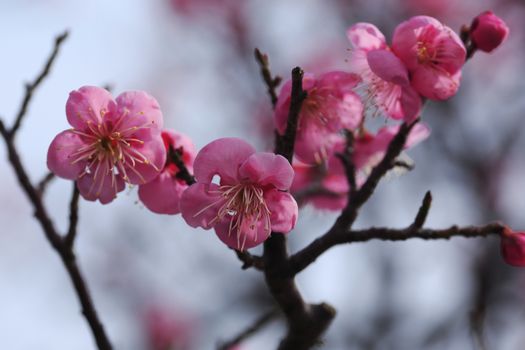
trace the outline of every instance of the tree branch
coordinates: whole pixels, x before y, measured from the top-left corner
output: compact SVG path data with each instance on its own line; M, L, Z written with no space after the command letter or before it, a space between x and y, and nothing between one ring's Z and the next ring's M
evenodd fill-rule
M253 255L251 254L247 251L243 251L235 250L235 252L239 260L243 262L243 264L241 268L244 270L253 267L258 270L264 270L264 261L262 257Z
M21 124L23 118L26 114L29 103L32 98L33 93L36 89L42 82L50 72L52 66L59 52L60 47L69 34L67 30L64 33L56 37L54 47L41 72L33 82L25 86L25 95L23 101L19 110L16 117L13 127L8 132L10 138L14 138Z
M233 349L237 345L238 345L245 340L256 333L260 330L267 324L271 321L278 316L277 310L271 310L261 316L250 326L244 330L232 339L228 341L222 343L218 348L218 350L229 350Z
M306 268L328 249L335 244L331 242L337 241L338 235L349 231L358 214L360 207L368 200L375 190L380 180L395 164L396 159L402 151L409 133L419 120L417 120L410 124L404 123L390 143L386 152L383 158L378 165L373 168L371 173L366 181L360 189L350 195L348 203L331 228L323 235L316 239L304 248L290 257L290 273L296 274ZM349 182L353 181L349 178Z
M78 221L78 209L79 195L79 191L77 187L76 182L73 182L73 186L72 197L70 203L69 227L68 231L64 239L64 243L68 249L73 250L74 241L76 237Z
M49 184L55 177L55 176L52 172L48 172L42 180L38 182L37 186L37 190L41 197L43 195Z
M425 195L421 205L416 216L412 225L410 227L418 229L422 228L425 222L429 212L432 201L432 195L430 191L427 191Z
M273 77L269 67L269 59L267 55L262 53L257 47L254 52L256 60L260 67L260 71L264 81L266 84L268 93L270 97L272 105L275 109L278 97L277 96L276 89L281 82L282 78L278 76Z
M171 161L177 166L178 170L175 176L180 179L184 181L189 186L196 182L195 177L190 173L185 164L182 158L183 152L182 148L175 149L170 146L168 152L168 156Z

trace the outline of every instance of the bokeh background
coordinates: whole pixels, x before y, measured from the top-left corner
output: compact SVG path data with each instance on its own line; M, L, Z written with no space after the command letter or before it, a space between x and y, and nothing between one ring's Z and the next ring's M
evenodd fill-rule
M299 65L312 73L345 68L348 55L345 28L358 21L374 22L389 38L398 23L417 13L431 15L457 30L485 9L492 9L508 23L512 32L507 42L492 55L478 53L466 66L459 94L445 103L428 103L423 118L434 130L430 139L409 152L417 168L401 177L391 176L381 184L372 200L363 208L357 226L383 225L401 228L411 222L426 190L431 190L435 199L426 225L436 228L501 220L517 229L525 227L524 95L525 3L520 0L286 0L118 0L108 1L34 0L0 1L0 117L11 123L24 93L23 83L35 77L51 49L54 36L69 28L71 32L49 78L37 92L16 143L34 182L46 175L46 150L54 135L67 127L64 108L69 91L84 85L110 85L115 94L132 89L147 90L159 100L168 126L189 135L199 147L220 136L244 136L261 150L270 149L273 141L270 103L253 56L255 46L269 54L273 72L287 78L292 67ZM298 284L308 301L329 301L339 312L325 339L325 349L479 349L522 350L525 343L525 272L505 265L498 254L498 239L455 239L448 241L373 242L333 248L298 277ZM179 217L153 215L137 201L136 188L130 188L109 205L81 201L77 253L100 316L117 350L163 350L155 343L166 336L173 349L211 349L251 324L257 317L273 307L260 272L242 271L234 253L221 244L212 232L188 228ZM16 183L2 144L0 152L0 349L87 350L95 347L66 272L32 216L32 209ZM296 229L289 236L293 252L329 228L337 214L304 207ZM65 231L71 184L58 178L50 186L45 200L59 227ZM274 349L285 329L278 319L238 348L243 350Z

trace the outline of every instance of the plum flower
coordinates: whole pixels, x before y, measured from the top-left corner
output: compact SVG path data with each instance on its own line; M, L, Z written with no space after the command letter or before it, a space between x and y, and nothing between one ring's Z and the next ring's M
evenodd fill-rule
M93 201L98 200L103 204L110 203L125 186L125 182L132 184L143 184L154 178L159 172L165 162L166 152L160 133L163 121L161 112L156 100L144 92L136 91L123 93L114 100L108 91L99 87L86 86L71 92L66 105L66 114L68 122L73 128L59 133L54 139L49 147L47 158L48 168L57 176L76 181L80 193L85 199Z
M148 209L155 213L164 214L176 214L180 213L179 203L181 195L188 186L184 180L177 177L179 169L170 156L170 152L179 152L184 163L187 169L191 172L193 171L193 163L196 152L193 144L190 138L180 133L169 130L163 130L161 134L168 156L164 167L156 178L145 184L139 186L138 194L140 199Z
M302 105L299 116L295 149L296 156L302 161L309 164L317 164L328 158L333 151L333 147L338 141L344 138L340 131L344 129L354 130L361 121L363 108L359 96L352 91L361 78L353 74L337 71L321 74L318 78L311 74L305 74L303 81L303 88L308 94ZM291 80L285 83L280 92L275 110L275 122L277 130L281 135L285 134L291 99Z
M460 84L461 70L466 58L466 49L457 34L452 30L435 19L427 16L416 16L398 25L393 35L392 50L403 62L410 72L412 85L417 92L430 99L437 100L445 100L456 94Z
M397 120L402 119L411 123L419 114L421 107L421 99L417 92L411 87L407 69L401 60L395 56L387 45L384 35L373 25L369 23L358 23L347 29L347 36L353 47L349 61L353 72L360 75L363 81L360 87L367 109L374 108L374 113L378 111L383 112L386 116Z
M485 11L476 17L471 24L470 33L470 37L476 48L486 52L491 52L505 41L509 33L509 29L505 22L491 11Z
M510 228L506 227L503 231L501 235L501 254L506 263L513 266L520 267L525 267L525 232L513 232Z
M217 235L226 245L233 249L244 250L255 246L266 240L272 231L286 233L292 230L297 220L298 208L294 198L286 191L290 188L294 174L292 167L284 157L272 153L256 152L254 148L243 140L235 138L223 138L211 142L198 153L194 163L194 174L197 182L189 187L182 195L180 207L183 218L191 227L214 228ZM219 182L214 181L216 176L220 178Z
M311 166L298 162L294 164L295 176L291 191L301 204L308 202L318 209L334 210L335 211L343 209L347 205L349 186L344 167L338 157L334 154L324 165ZM399 130L398 126L382 127L376 134L364 131L355 136L354 145L353 162L357 172L356 178L358 188L365 182L370 170L378 164L384 156L390 143ZM416 124L411 131L404 146L407 149L426 139L431 132L425 124ZM335 148L336 152L342 153L345 143L341 141Z

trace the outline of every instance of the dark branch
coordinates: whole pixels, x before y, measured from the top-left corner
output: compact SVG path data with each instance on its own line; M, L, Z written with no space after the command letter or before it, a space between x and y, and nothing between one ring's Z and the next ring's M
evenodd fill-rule
M303 103L307 96L307 92L303 90L302 81L304 73L302 69L297 67L292 70L292 83L291 100L286 129L285 134L277 138L275 153L284 156L291 164L294 151L294 147L298 123L299 114Z
M338 157L341 161L345 169L345 173L347 178L350 190L348 196L349 202L354 195L357 189L356 182L356 171L355 166L353 162L354 142L354 137L353 133L349 130L345 130L346 136L346 145L343 153L337 154Z
M418 229L422 228L425 222L429 212L431 206L432 200L432 195L430 191L427 191L425 195L421 205L416 216L412 225L410 227Z
M235 250L235 252L239 260L243 262L243 264L241 268L244 270L249 268L252 267L258 270L264 270L264 261L262 257L253 255L246 251L243 251Z
M75 182L73 182L73 188L72 195L70 203L69 226L68 231L64 239L64 244L68 249L72 250L76 236L77 231L78 219L78 209L79 195L79 191Z
M38 193L42 196L50 182L55 178L55 175L51 172L50 172L38 183L37 188Z
M250 326L244 330L232 339L228 341L222 343L218 348L218 350L231 350L231 349L259 331L267 324L271 321L278 316L278 313L275 309L264 314L260 317Z
M36 89L42 82L50 72L52 66L58 54L61 45L68 35L68 31L65 31L64 33L58 36L55 40L54 47L42 71L33 82L25 86L25 95L22 103L20 108L18 112L13 126L8 133L9 137L13 138L16 134L27 111L28 106L33 94Z
M178 170L175 176L180 179L186 182L189 186L195 183L196 181L194 177L188 170L182 158L183 154L182 148L174 149L170 146L168 153L169 160L170 160L177 166Z
M277 76L273 77L269 67L269 60L267 55L262 53L259 49L256 48L254 53L257 61L260 67L260 71L265 83L267 87L268 93L270 97L272 105L275 108L277 101L277 96L276 89L282 80L281 77Z

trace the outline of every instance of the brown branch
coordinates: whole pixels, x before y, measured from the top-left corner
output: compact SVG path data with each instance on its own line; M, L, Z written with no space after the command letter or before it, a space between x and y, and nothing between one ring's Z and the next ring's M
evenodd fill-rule
M345 130L346 138L346 143L345 148L343 153L336 154L343 164L348 182L350 190L348 194L348 200L350 201L353 197L357 191L356 178L356 171L355 166L353 162L354 142L354 137L353 133L349 130Z
M278 97L277 96L276 89L281 82L282 78L278 76L273 77L269 67L269 60L267 55L262 53L257 47L254 52L256 60L260 67L260 71L264 81L266 84L268 93L270 97L272 105L275 109Z
M37 186L37 190L40 195L42 196L47 188L47 187L51 181L55 178L55 175L51 172L50 172L46 174L46 175L42 180L38 182Z
M73 250L74 241L76 237L78 221L78 209L79 195L79 191L75 182L73 182L73 189L70 204L69 226L68 231L64 239L64 243L68 249Z
M86 284L77 264L73 251L66 246L50 218L37 190L31 183L25 169L22 164L18 153L8 131L0 119L0 132L5 142L8 152L8 158L14 170L19 183L26 194L35 211L34 215L40 224L48 241L60 257L67 270L76 292L82 307L82 311L91 329L99 350L111 350L112 347L106 335L95 309Z
M14 137L19 129L32 97L35 90L48 74L57 55L60 45L67 36L67 31L56 39L54 49L43 70L33 83L26 86L26 93L13 127L9 130L0 119L0 133L6 145L9 159L19 184L34 208L34 215L41 226L47 240L60 257L67 271L73 285L82 308L82 312L92 332L95 341L99 350L111 350L112 347L97 314L86 283L78 266L75 254L56 229L41 198L41 194L52 177L48 175L37 187L33 186L25 169L21 162L18 152L14 143ZM77 214L72 212L70 219L70 230L76 226ZM72 209L73 208L77 204L72 204Z
M43 68L41 72L33 82L25 85L25 95L23 101L19 110L16 117L14 124L8 133L10 138L14 138L21 124L23 118L26 114L29 103L32 98L33 94L36 89L42 82L50 72L52 66L58 54L61 45L68 36L68 31L66 31L55 39L55 43L52 51Z
M419 229L422 228L425 222L429 212L431 206L432 200L432 195L430 191L427 191L420 207L417 214L411 227Z
M411 130L419 120L417 120L410 124L403 124L396 135L389 144L387 151L379 164L373 168L371 173L366 181L361 188L350 196L347 206L343 210L341 214L331 228L323 235L316 239L304 248L290 257L290 273L296 274L303 270L316 260L320 255L333 246L333 242L338 235L349 231L358 214L360 208L371 196L375 190L381 178L395 165L395 161L403 149L407 138Z
M303 90L302 81L304 73L302 69L297 67L292 70L292 86L290 107L287 122L287 126L284 135L277 137L275 153L284 156L291 164L294 151L294 147L300 110L303 102L307 96L307 92Z
M289 256L287 249L286 237L282 233L272 232L271 237L264 242L264 251L263 255L265 270L265 279L271 294L284 314L288 327L287 334L278 347L279 350L296 350L309 349L318 342L320 337L328 327L335 316L336 310L326 303L316 304L309 304L304 301L298 289L293 276L290 272ZM300 110L307 93L302 88L303 71L298 67L292 70L292 83L291 100L286 130L283 136L277 136L275 153L283 156L291 163L293 155L298 121Z
M253 255L246 251L243 251L235 250L235 252L239 260L243 262L243 264L241 268L244 270L249 268L252 267L258 270L264 270L264 261L262 257Z
M245 340L256 333L260 330L267 324L271 321L278 316L277 310L271 310L260 317L251 325L244 330L232 339L228 341L222 343L218 348L218 350L231 350L237 345L238 345Z
M184 181L189 186L196 182L195 178L189 171L184 163L183 158L182 160L183 151L181 148L175 149L170 146L168 153L169 160L173 162L177 166L178 170L175 176L180 179Z

